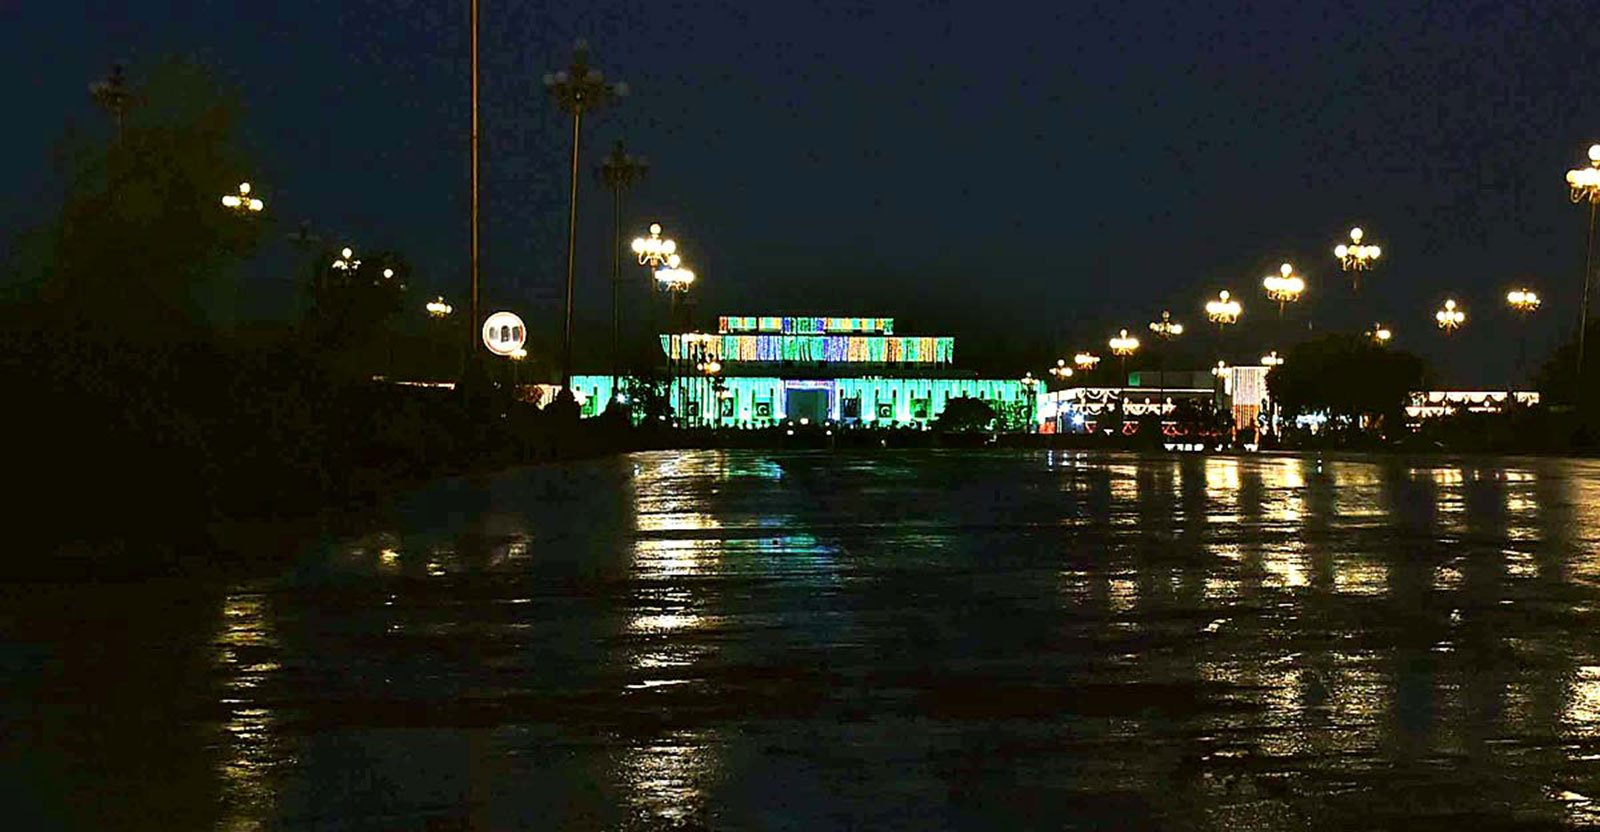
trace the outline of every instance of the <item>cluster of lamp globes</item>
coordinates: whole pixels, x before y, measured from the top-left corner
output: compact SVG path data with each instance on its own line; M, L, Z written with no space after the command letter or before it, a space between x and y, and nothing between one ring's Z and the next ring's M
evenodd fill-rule
M242 214L257 213L264 209L265 204L261 199L251 196L252 186L248 181L239 183L236 194L226 194L221 197L221 204L226 207Z
M651 268L658 285L669 291L687 291L696 279L695 272L683 266L675 240L661 237L662 227L659 223L652 223L649 228L649 237L634 238L631 248L637 256L639 265Z

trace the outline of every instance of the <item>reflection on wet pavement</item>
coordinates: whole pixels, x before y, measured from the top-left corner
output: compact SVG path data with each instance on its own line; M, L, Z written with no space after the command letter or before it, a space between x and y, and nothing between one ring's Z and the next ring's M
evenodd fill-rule
M1147 456L1066 452L840 454L710 452L656 453L437 484L388 506L366 534L326 541L283 579L128 586L11 588L3 598L3 781L28 828L417 829L1191 827L1265 829L1596 824L1600 814L1600 465L1586 461L1476 458Z

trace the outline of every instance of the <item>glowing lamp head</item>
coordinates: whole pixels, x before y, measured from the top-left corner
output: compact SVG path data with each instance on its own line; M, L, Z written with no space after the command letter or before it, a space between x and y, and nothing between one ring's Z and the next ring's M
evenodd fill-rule
M1349 235L1352 242L1359 244L1364 236L1363 230L1359 227L1355 227L1350 230Z
M249 182L241 182L238 187L239 193L242 195L248 195L251 190L251 186Z
M1280 265L1279 272L1282 277L1287 278L1293 273L1293 266L1289 263L1284 263Z
M353 255L352 249L346 247L341 249L341 257L346 260L350 259Z
M1590 145L1588 152L1588 157L1594 164L1600 164L1600 144Z
M1348 256L1350 252L1349 246L1342 244L1335 246L1334 252L1337 257L1342 259Z
M649 227L649 232L653 235L659 235L662 230L662 226L658 223L652 223Z

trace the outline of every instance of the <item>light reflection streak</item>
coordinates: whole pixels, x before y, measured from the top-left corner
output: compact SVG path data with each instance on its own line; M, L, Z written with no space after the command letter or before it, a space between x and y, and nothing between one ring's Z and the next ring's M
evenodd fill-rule
M278 800L275 767L294 763L282 754L277 733L277 719L272 709L261 705L261 689L280 669L277 659L280 645L271 625L271 612L267 595L239 588L223 599L222 628L214 641L214 666L222 678L223 693L220 703L227 715L221 727L224 733L217 766L225 810L218 828L226 830L257 830L267 825L275 812Z
M719 760L715 750L721 743L714 733L683 730L673 732L655 741L630 748L623 755L618 767L621 782L635 811L655 820L682 823L704 813L710 788L719 768Z

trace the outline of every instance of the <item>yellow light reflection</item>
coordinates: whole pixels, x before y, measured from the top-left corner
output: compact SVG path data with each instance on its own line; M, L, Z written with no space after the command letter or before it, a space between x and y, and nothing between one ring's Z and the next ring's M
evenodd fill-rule
M1591 734L1600 726L1600 665L1585 665L1577 668L1573 676L1564 714L1563 719L1569 729L1586 735Z
M677 731L655 742L628 749L618 767L621 785L635 811L651 819L677 826L705 813L709 787L720 769L716 750L718 739L709 732Z
M279 643L272 627L267 595L240 589L224 597L221 629L214 642L214 663L223 687L221 704L226 714L222 727L224 734L216 769L226 807L218 827L225 830L251 830L263 828L275 813L278 789L272 761L280 759L276 717L272 710L260 704L260 688L281 670L277 660Z

